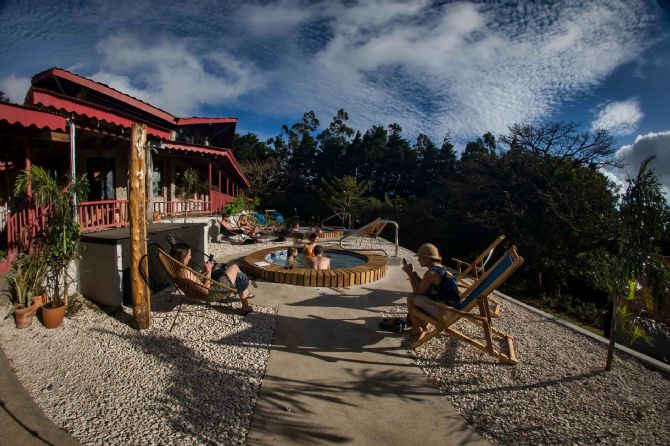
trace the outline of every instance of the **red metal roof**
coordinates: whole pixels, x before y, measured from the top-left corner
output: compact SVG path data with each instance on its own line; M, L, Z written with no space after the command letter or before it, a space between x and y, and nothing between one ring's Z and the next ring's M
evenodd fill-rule
M203 146L185 143L163 142L162 146L164 149L177 150L211 155L225 157L243 182L249 187L250 183L246 176L241 169L231 150L222 148L214 148L207 146Z
M184 125L207 124L232 123L236 123L239 119L232 117L212 118L198 117L192 117L188 118L177 118L176 123L180 126Z
M176 123L176 117L165 111L145 102L117 90L105 84L97 82L76 74L60 68L55 67L34 75L31 82L37 82L50 76L56 76L70 81L99 92L115 99L119 100L171 123Z
M110 109L83 101L74 99L68 96L59 95L50 91L34 87L31 87L29 94L29 99L32 104L39 104L46 107L50 107L68 112L73 113L128 128L132 128L133 121L115 113ZM147 125L147 133L165 139L170 139L171 135L169 130L155 128Z
M41 111L30 107L14 104L0 103L0 121L7 121L10 125L19 124L25 127L35 127L39 129L48 129L54 131L60 131L65 132L67 128L67 122L66 118L60 115L46 111Z

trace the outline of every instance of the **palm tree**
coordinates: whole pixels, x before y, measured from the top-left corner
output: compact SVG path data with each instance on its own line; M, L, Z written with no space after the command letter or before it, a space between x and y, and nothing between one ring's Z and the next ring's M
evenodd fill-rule
M36 206L43 208L46 223L42 233L38 235L38 249L44 249L48 265L48 281L53 292L50 301L68 303L68 287L72 279L68 273L68 267L71 261L78 257L81 232L80 226L75 217L75 198L87 196L89 184L85 173L78 178L67 175L59 179L40 166L34 166L18 174L14 187L14 194L18 196L27 193L29 183L32 191L31 198Z

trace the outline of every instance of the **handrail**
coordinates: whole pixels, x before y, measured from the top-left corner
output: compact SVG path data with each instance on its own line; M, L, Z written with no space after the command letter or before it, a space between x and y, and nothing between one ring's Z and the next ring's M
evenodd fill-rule
M399 225L395 221L389 220L384 220L379 218L350 233L345 235L340 239L339 244L341 248L346 249L343 243L345 239L357 236L361 237L365 230L370 228L376 225L384 225L390 224L394 226L395 230L395 252L394 256L397 257L398 255L398 241ZM360 249L358 250L373 251L383 251L388 258L388 254L385 250L381 249L373 248L367 249ZM379 237L379 233L375 234L375 238Z

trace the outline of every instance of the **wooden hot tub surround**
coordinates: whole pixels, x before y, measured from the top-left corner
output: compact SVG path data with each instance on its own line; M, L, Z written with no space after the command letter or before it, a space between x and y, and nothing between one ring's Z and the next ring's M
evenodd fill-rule
M257 262L265 262L266 256L273 252L287 250L290 246L283 246L264 249L248 255L244 258L240 268L249 275L261 279L275 282L302 286L321 287L345 287L370 283L385 277L387 270L387 258L382 255L372 253L343 250L338 247L328 247L327 251L342 251L366 260L362 265L344 268L333 268L326 270L314 270L300 267L296 267L291 269L274 264L263 266L256 265Z

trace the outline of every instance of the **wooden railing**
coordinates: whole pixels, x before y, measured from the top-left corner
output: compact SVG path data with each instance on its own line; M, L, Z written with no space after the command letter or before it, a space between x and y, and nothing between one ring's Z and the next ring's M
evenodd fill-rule
M229 202L233 200L233 197L231 196L212 189L210 192L210 196L211 210L212 214L219 214L225 205Z
M5 272L18 253L20 248L30 249L32 241L45 227L45 214L42 208L30 208L11 213L5 218L7 238L7 253L4 261L0 260L0 273ZM104 200L106 201L79 202L78 215L82 231L89 231L107 228L128 226L129 222L128 200ZM192 200L186 203L179 201L165 201L153 203L153 211L165 216L182 216L186 213L194 216L220 213L224 205L232 200L232 196L213 190L209 190L209 200Z
M184 214L193 215L202 215L211 213L211 209L210 202L206 200L192 200L185 203L181 201L171 201L153 202L153 208L154 212L158 212L164 216L183 216Z
M79 219L81 227L83 231L103 228L118 227L123 227L129 225L128 204L128 200L107 200L103 201L80 202L79 206Z

